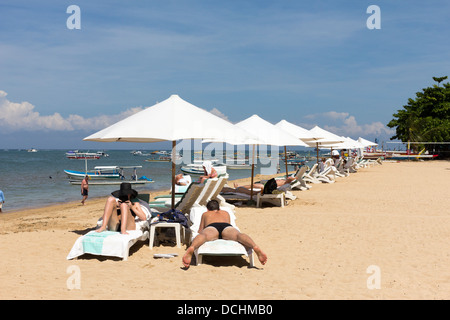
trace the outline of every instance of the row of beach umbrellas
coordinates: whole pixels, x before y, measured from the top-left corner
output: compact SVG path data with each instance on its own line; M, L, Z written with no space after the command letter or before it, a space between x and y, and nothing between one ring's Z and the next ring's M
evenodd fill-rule
M147 143L167 141L172 141L172 157L176 157L176 142L180 140L195 139L200 139L204 142L221 142L236 145L263 145L284 146L286 152L286 146L293 146L316 147L318 152L319 148L348 149L363 148L367 146L376 144L361 138L357 141L352 139L339 136L318 127L308 130L284 120L275 125L255 115L236 124L231 123L184 100L177 95L172 95L167 99L130 116L83 139L87 141L108 142L130 142ZM172 160L172 190L174 190L175 180L175 158ZM172 210L175 203L175 194L172 192ZM252 186L253 184L253 169L252 171Z

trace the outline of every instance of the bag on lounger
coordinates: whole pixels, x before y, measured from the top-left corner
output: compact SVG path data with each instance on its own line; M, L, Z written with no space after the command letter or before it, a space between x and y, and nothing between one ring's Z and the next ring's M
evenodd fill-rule
M275 178L272 178L266 182L264 186L263 193L264 194L273 194L271 193L275 190L277 190L277 184Z
M175 209L167 211L163 213L159 214L159 221L162 222L174 222L179 223L186 228L189 228L188 221L185 215L180 211Z

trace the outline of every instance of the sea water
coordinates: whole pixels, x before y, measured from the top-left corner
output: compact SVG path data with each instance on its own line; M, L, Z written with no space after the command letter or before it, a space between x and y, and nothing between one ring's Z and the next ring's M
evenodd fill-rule
M0 190L4 191L5 201L3 208L4 213L24 209L41 207L58 203L81 200L80 185L72 185L63 170L70 170L85 171L86 161L70 159L66 157L67 150L39 150L35 152L27 152L27 150L0 150ZM171 162L147 162L148 156L136 156L129 150L105 150L109 156L94 160L87 160L87 169L91 170L96 166L143 166L137 169L138 177L145 176L155 181L144 185L136 185L132 187L139 192L149 192L163 190L169 190L171 185ZM120 185L109 185L103 186L90 184L89 189L89 198L109 196L111 192L119 189ZM251 169L228 169L229 180L251 177ZM256 163L255 175L260 173L263 166ZM129 179L134 171L126 169L125 176ZM181 173L180 168L183 164L177 164L176 173ZM284 172L284 162L280 159L281 172ZM293 166L289 166L288 170L293 170ZM152 150L142 152L149 154Z

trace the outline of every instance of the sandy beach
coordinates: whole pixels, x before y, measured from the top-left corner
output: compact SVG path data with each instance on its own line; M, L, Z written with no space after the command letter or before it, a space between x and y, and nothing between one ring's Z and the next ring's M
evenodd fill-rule
M248 259L237 257L205 258L204 264L183 270L181 260L185 249L162 245L150 250L147 242L141 242L132 247L128 261L86 255L74 260L66 260L67 255L78 237L94 227L103 210L105 199L89 199L84 207L78 202L0 215L0 299L170 299L234 300L249 299L264 300L307 299L450 299L450 161L429 161L425 162L386 162L380 165L362 169L346 178L338 178L335 184L314 184L309 191L292 191L298 198L283 208L269 206L261 208L236 207L237 223L242 232L248 233L268 255L268 263L263 266L255 259L256 268L248 268ZM72 266L79 268L81 276L81 288L68 288L67 282ZM167 259L153 259L153 253L177 253L178 257ZM379 289L372 287L374 276L378 276Z

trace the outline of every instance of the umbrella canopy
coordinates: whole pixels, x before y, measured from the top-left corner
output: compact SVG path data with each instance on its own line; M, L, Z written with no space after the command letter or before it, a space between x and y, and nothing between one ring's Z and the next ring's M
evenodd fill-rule
M315 126L315 127L310 130L309 130L312 135L313 133L313 136L317 137L317 139L312 141L304 141L311 147L316 147L317 153L317 163L319 163L319 148L322 147L329 147L330 145L344 142L343 138L332 133L317 126Z
M341 139L342 137L343 142L337 143L327 144L323 144L318 148L323 148L342 149L355 149L364 148L364 146L360 143L358 141L354 140L349 137L343 137L342 135Z
M320 137L316 135L315 135L308 130L301 127L293 124L285 120L281 120L281 121L274 125L280 128L305 142L306 141L311 141L318 140L323 138L325 137Z
M252 115L252 116L236 124L237 127L239 127L256 135L260 141L267 145L284 146L309 146L297 137L265 120L261 118L257 115Z
M177 95L172 95L167 99L128 117L83 139L87 141L110 142L118 141L125 142L149 142L172 141L172 190L175 190L175 148L177 140L190 139L199 139L208 138L226 142L237 137L249 139L255 138L252 134L235 126L229 122L189 103L182 99ZM172 191L172 210L174 207L175 197L175 193Z
M344 142L344 141L343 137L341 137L328 131L317 126L313 127L309 132L319 139L313 141L307 142L306 143L311 146L322 146L340 143Z
M149 142L172 141L187 139L203 139L207 138L216 139L224 142L235 139L239 137L251 139L255 136L246 131L236 127L231 123L221 118L182 99L177 95L172 95L167 99L130 116L114 124L83 139L87 141L92 141L111 142L115 141L128 142Z
M375 146L379 145L375 143L367 140L361 137L358 138L358 142L360 142L364 147Z

